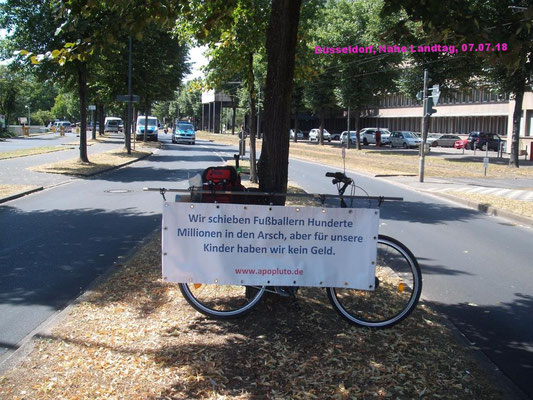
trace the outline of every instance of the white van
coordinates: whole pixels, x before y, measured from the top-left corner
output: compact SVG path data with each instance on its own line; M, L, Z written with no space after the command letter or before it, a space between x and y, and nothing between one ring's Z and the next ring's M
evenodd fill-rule
M107 132L117 132L122 131L123 122L121 118L115 117L107 117L105 118L104 127L104 131Z
M156 141L158 140L158 119L152 116L148 116L147 119L148 122L146 135L147 139L152 139ZM136 136L137 140L142 140L144 135L145 126L146 118L145 116L138 116L136 126Z
M61 131L61 129L63 129L65 133L71 133L72 131L72 125L70 121L57 121L53 123L55 127L57 132Z

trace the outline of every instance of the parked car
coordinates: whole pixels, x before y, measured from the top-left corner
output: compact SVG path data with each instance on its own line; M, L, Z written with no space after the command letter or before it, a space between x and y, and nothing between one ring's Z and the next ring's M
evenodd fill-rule
M426 144L431 146L433 142L434 141L438 139L442 136L444 136L441 134L431 133L427 136L426 140Z
M70 121L57 121L53 123L56 129L56 132L58 132L62 129L64 129L64 132L67 133L71 133L72 131L72 125Z
M195 130L193 124L187 121L176 121L172 134L172 143L184 143L195 144Z
M500 147L501 139L497 134L492 133L488 133L476 131L471 131L467 140L468 140L468 148L473 150L478 149L485 150L487 145L489 150L498 151Z
M309 133L309 141L319 141L320 133L320 129L312 129ZM326 141L331 142L331 134L325 129L323 129L323 140Z
M462 139L457 135L449 134L446 134L442 135L438 138L432 141L431 146L434 147L440 146L445 147L454 147L454 145L456 141Z
M146 135L147 139L151 139L157 141L158 139L158 121L156 117L150 116L147 117L143 116L138 116L136 126L136 136L137 140L142 140L144 135L146 119L147 119L147 128Z
M331 136L331 140L340 140L341 138L341 133L332 133Z
M375 135L378 130L380 131L381 135L381 144L389 144L390 131L386 128L365 128L360 131L360 135L363 145L376 144L376 140Z
M341 135L341 143L343 144L347 143L348 133L347 131L343 131ZM356 144L356 131L350 131L350 143L352 144Z
M411 147L419 147L422 141L421 138L412 132L408 131L393 131L390 135L389 140L389 144L391 148L396 147L410 148Z
M107 132L117 132L121 131L121 129L122 119L117 117L106 117L104 123L104 131Z
M468 139L459 139L461 140L456 140L456 142L454 144L454 148L459 149L465 148L466 150L468 143Z
M304 136L301 130L298 130L297 133L297 140L301 140L305 137ZM290 140L294 140L294 129L290 129Z

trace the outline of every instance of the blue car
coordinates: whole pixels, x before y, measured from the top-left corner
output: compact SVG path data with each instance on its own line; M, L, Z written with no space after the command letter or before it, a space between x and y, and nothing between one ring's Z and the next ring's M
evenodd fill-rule
M191 122L183 121L177 121L173 130L172 137L172 143L180 143L195 144L195 131L194 127Z

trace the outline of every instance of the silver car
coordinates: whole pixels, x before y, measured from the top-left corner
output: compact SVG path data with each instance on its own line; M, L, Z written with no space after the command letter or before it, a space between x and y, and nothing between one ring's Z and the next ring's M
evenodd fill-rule
M420 145L422 141L420 137L418 137L415 133L408 131L393 131L389 138L389 143L390 147L397 147L408 148L421 146Z
M348 133L349 132L346 131L342 132L341 137L340 139L342 144L348 143L347 142L348 137ZM352 144L356 144L356 131L350 131L350 143Z
M449 134L444 134L439 137L431 142L431 146L434 147L440 146L445 147L454 147L454 145L456 141L461 139L462 138L457 135Z

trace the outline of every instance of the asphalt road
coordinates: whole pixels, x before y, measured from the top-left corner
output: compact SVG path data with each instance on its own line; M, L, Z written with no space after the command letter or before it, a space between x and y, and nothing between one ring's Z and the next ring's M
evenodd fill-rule
M483 351L506 376L533 399L533 387L530 380L533 375L533 299L532 258L533 230L515 226L501 219L457 206L450 202L402 188L379 179L350 174L356 178L356 182L371 195L404 197L404 201L386 203L382 206L380 232L398 239L410 248L420 262L424 279L423 298L449 317L471 343ZM325 172L333 169L291 159L289 176L308 192L323 193L335 193L335 188L325 176Z
M159 153L125 168L98 175L89 179L72 179L69 183L0 205L0 293L0 362L8 357L24 337L85 290L93 280L114 265L161 224L162 199L159 193L143 192L143 187L188 187L187 179L209 165L220 164L224 157L233 158L233 152L229 148L207 143L191 146L170 144L170 135L161 134L159 140L169 144Z
M232 158L234 151L228 147L205 142L192 146L170 144L170 135L159 134L166 145L159 153L125 168L99 175L90 179L77 180L0 206L0 243L0 362L16 349L21 339L78 295L99 275L113 266L137 244L158 227L161 221L162 200L160 194L143 192L143 186L187 188L187 179L210 165L219 164L223 158ZM419 259L424 275L423 298L441 311L514 382L532 398L533 391L528 382L533 374L533 281L530 277L533 231L511 225L503 220L457 206L430 196L420 194L380 180L357 176L357 183L371 195L401 196L406 200L382 205L380 232L397 238L409 247ZM318 193L335 193L334 187L324 175L329 168L291 159L289 176L307 191Z

